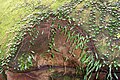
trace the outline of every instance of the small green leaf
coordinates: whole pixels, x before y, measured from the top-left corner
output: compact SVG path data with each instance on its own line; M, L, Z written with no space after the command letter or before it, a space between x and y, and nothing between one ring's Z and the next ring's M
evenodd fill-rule
M1 49L0 51L0 55L2 53Z
M53 49L57 52L61 52L56 48Z
M118 65L119 68L120 66L120 64L116 64Z
M116 79L117 80L118 80L118 77L115 72L114 75Z
M84 63L88 63L88 61L90 61L91 56L90 56L88 57L87 57L85 61L84 62Z
M97 80L98 78L99 72L97 72L96 77Z
M82 64L86 59L87 55L85 53L81 59Z
M52 53L51 56L53 59L55 57L54 53Z
M73 21L75 21L75 18L72 18Z

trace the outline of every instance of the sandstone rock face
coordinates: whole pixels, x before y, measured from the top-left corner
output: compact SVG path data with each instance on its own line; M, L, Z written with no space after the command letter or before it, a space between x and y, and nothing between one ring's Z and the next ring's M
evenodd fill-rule
M41 24L33 27L35 29L38 31L39 31L39 35L33 40L34 45L31 46L30 40L32 40L32 37L26 32L27 34L22 41L18 51L17 54L13 60L10 64L12 67L16 67L17 65L18 59L22 54L23 53L31 53L31 51L34 51L35 55L34 53L33 63L34 62L33 68L30 69L29 72L19 73L14 72L10 71L6 71L7 77L8 80L64 80L64 78L68 78L70 80L77 78L76 74L75 73L75 67L80 66L80 64L79 57L82 51L80 48L72 50L74 49L76 44L73 44L73 41L67 40L67 35L59 29L57 31L58 24L56 23L59 23L62 27L66 26L68 26L68 30L70 29L68 25L68 22L64 20L57 20L55 21L54 22L54 28L56 28L56 33L54 36L54 44L53 49L51 49L48 53L47 51L49 48L49 44L51 41L51 28L52 21L46 22L41 22ZM76 28L72 29L70 33L71 35L73 31L76 31L75 34L82 34L81 30ZM72 54L70 52L71 50L74 54ZM34 33L35 32L31 33L34 34ZM80 77L79 75L78 79Z
M2 77L1 73L0 76L0 80L3 80Z
M81 41L77 41L77 38L73 38L76 36L80 37L81 36L86 37L87 35L81 28L76 25L74 21L73 20L70 24L68 20L63 20L57 19L53 20L51 19L55 17L51 17L47 20L40 22L41 23L30 28L32 30L31 33L28 31L24 32L27 34L23 37L23 39L20 45L14 58L10 61L9 65L11 68L10 70L6 71L7 77L8 80L76 80L81 78L82 77L82 72L77 75L76 74L76 67L81 66L85 67L85 65L81 65L80 60L81 59L80 57L81 53L87 50L93 50L94 52L94 45L91 41L84 45L86 46L89 45L91 45L84 49L83 51L80 47L76 48L76 44L77 46L80 42ZM14 71L13 67L14 68L18 68L18 62L19 58L23 53L28 54L33 54L33 66L29 69L25 71ZM50 44L54 39L54 43L52 43L52 48L50 48ZM66 27L66 32L65 30L63 31L64 28ZM38 31L37 36L33 34L36 34ZM70 38L70 36L71 34L72 38ZM60 27L61 25L61 29ZM76 40L76 43L75 41Z
M50 69L46 70L42 69L42 70L33 71L25 73L15 73L8 71L6 72L7 76L7 79L10 80L64 80L65 77L66 79L66 77L70 80L75 79L75 76L73 76L75 73L75 69L71 68L67 68L66 71L65 75L63 72L64 72L64 68L60 67L62 68L59 67L59 68Z

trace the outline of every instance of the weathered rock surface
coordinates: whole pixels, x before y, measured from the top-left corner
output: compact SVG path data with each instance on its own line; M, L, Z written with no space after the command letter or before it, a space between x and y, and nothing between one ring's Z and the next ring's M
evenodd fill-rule
M81 72L81 76L77 77L75 73L75 68L78 66L84 66L85 68L85 65L81 65L79 59L81 58L79 57L82 51L80 48L76 49L74 49L76 44L73 44L73 41L67 40L67 36L68 37L61 29L57 29L58 25L58 23L63 27L67 26L69 31L73 32L74 30L75 32L75 34L79 34L83 36L84 36L88 35L81 29L72 22L73 23L69 25L68 26L69 22L65 20L57 20L57 19L53 21L44 21L39 24L41 25L37 25L33 27L35 30L39 31L37 38L35 38L33 42L35 44L31 45L30 41L32 40L32 37L26 32L27 33L20 45L17 53L16 54L16 55L11 61L9 65L12 67L11 69L11 71L7 71L6 74L7 74L7 78L10 80L64 80L63 78L67 76L69 78L68 80L76 80L81 77L82 77L82 73ZM18 66L18 60L22 53L30 54L33 50L34 52L34 56L33 63L34 63L33 67L26 71L14 71L12 68L17 68ZM56 33L54 36L54 44L53 49L51 49L48 53L47 51L49 48L49 44L51 41L51 28L52 30L51 26L54 21L54 26ZM86 50L90 50L94 49L92 42L89 42L90 47ZM55 74L59 74L57 78L54 79L54 76L52 75L57 75ZM76 26L71 30L70 29L71 25L72 26ZM17 72L21 72L22 73L19 73ZM34 33L35 32L31 33L34 34ZM70 52L71 50L72 52L72 53ZM71 32L70 34L72 34ZM53 79L51 78L53 77ZM68 79L64 79L66 80ZM72 54L73 53L75 54ZM54 70L51 70L52 69Z

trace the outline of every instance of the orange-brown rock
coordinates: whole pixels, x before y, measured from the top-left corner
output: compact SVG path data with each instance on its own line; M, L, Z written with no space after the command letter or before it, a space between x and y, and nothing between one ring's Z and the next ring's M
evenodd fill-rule
M75 78L76 77L71 75L75 75L75 69L73 68L66 68L66 72L64 75L63 71L64 73L64 67L57 67L53 69L46 69L45 71L45 69L34 71L23 73L14 73L9 71L5 72L7 73L7 79L10 80L63 80L65 76L67 76L71 78L72 80L72 78L75 79Z
M51 34L52 36L51 30L51 26L53 21L44 21L39 25L34 26L33 29L37 30L39 33L37 37L33 40L29 33L30 32L25 32L27 33L24 37L24 38L19 47L15 57L11 60L10 65L13 68L18 66L18 58L23 54L21 53L31 54L32 50L34 53L34 58L33 60L34 64L32 67L34 68L30 68L28 71L30 72L18 73L14 73L15 71L8 71L6 72L8 80L63 80L63 78L52 79L52 77L53 73L57 73L62 75L70 75L71 73L71 76L75 74L75 68L78 66L86 66L80 64L79 57L82 51L80 48L76 49L75 48L75 42L73 45L73 40L67 40L68 36L63 32L59 29L57 29L58 25L58 22L62 27L67 26L68 28L68 30L72 32L75 31L75 34L79 34L83 36L87 36L86 35L79 27L75 25L75 27L71 30L70 30L70 26L74 25L74 23L73 21L71 25L67 25L70 23L68 21L64 20L60 20L56 19L55 21L54 19L54 28L56 29L56 33L54 36L54 44L52 50L51 48L49 52L47 52L49 48L49 44L51 41ZM32 46L30 42L32 39L34 44ZM50 66L53 66L52 67L50 70ZM46 68L46 66L49 66L49 67ZM31 33L34 34L34 32ZM35 70L32 70L33 69ZM52 72L51 70L52 69Z
M3 80L2 77L1 73L0 76L0 80Z

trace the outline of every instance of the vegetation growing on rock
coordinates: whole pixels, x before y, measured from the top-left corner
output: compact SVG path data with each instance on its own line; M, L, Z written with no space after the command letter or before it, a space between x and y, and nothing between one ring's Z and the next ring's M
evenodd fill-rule
M54 11L38 12L33 14L29 16L21 22L25 23L25 24L22 28L18 30L7 53L8 53L8 57L4 58L1 62L1 71L5 69L9 70L11 69L14 71L23 72L28 70L35 66L49 65L51 66L60 65L60 63L58 63L58 64L53 61L55 60L58 62L61 58L63 62L67 62L63 65L65 67L69 65L69 60L74 61L75 65L73 64L77 71L76 71L78 75L83 75L83 79L86 80L95 79L99 79L101 78L101 74L105 73L105 75L104 79L111 80L118 79L116 80L120 79L119 73L120 71L120 64L119 60L120 56L120 40L119 36L120 32L119 26L120 28L120 2L118 1L108 2L110 1L96 0L89 0L91 1L83 0L71 0L71 2L67 3L56 10ZM43 61L45 61L45 63L33 64L35 60L37 63L37 60L33 58L37 55L39 54L40 59L38 59L38 63L43 57ZM24 57L29 61L26 63L27 61L21 61L25 59L20 60L22 55ZM50 63L45 60L49 60L54 59ZM49 64L54 63L51 65ZM16 63L18 62L19 64Z

